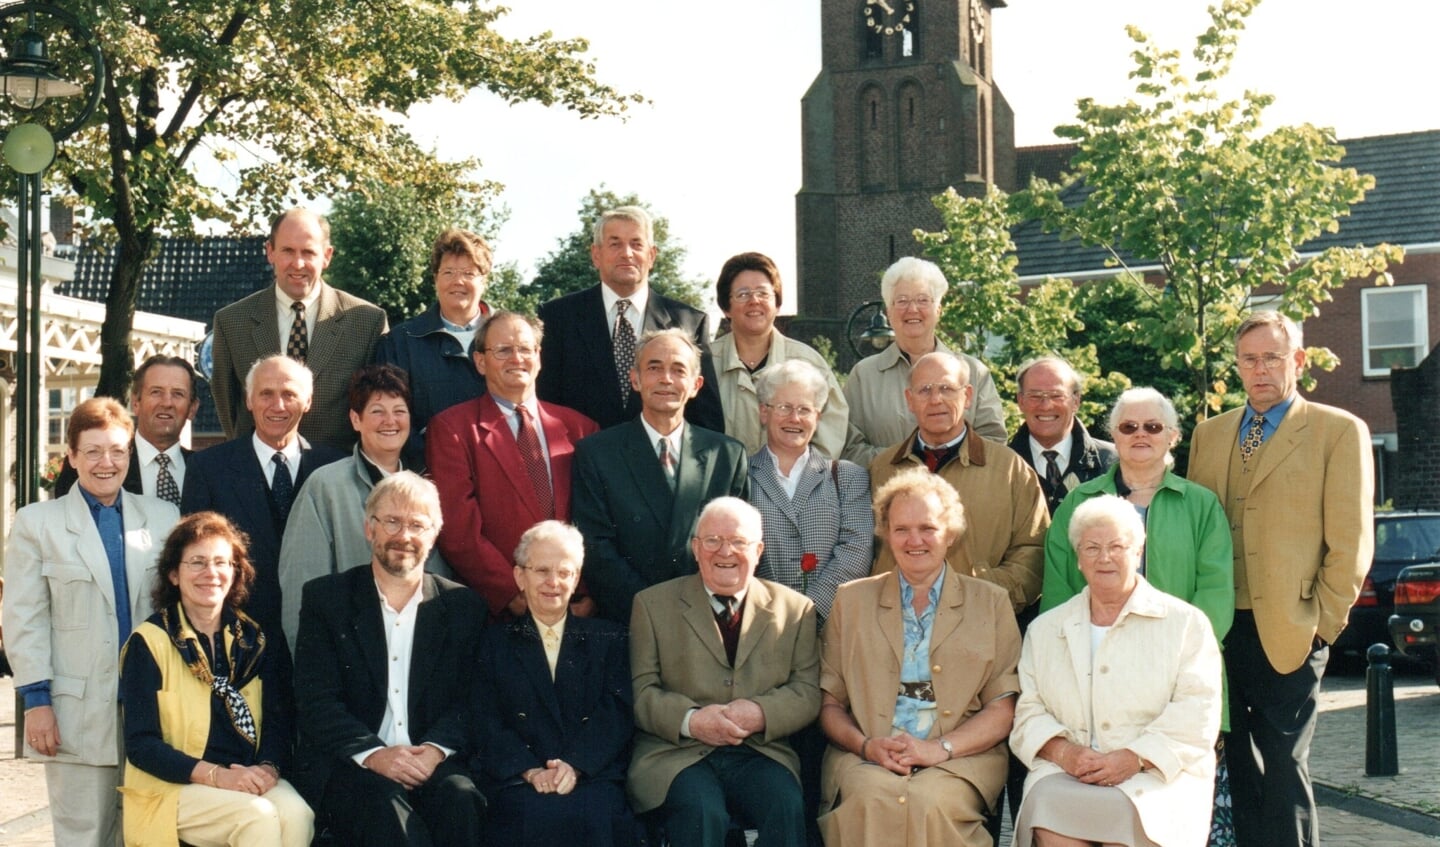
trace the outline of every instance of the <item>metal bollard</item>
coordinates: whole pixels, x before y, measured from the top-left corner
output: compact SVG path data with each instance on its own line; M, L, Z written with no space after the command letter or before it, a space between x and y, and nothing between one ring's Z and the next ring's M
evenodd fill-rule
M1366 776L1393 776L1398 774L1398 755L1393 684L1393 671L1390 665L1390 648L1381 642L1368 648L1366 719Z

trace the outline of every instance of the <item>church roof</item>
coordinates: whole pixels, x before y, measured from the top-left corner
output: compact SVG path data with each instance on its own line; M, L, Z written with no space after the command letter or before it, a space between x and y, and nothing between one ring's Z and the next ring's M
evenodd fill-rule
M1341 219L1338 233L1326 233L1302 246L1304 252L1314 252L1334 246L1373 245L1383 242L1406 245L1440 242L1440 129L1408 133L1348 139L1340 142L1346 151L1341 164L1374 176L1376 184L1363 202L1352 207L1350 216ZM1074 240L1062 240L1056 232L1044 232L1038 222L1031 221L1017 227L1013 233L1019 260L1017 271L1021 278L1072 277L1111 272L1104 267L1108 253L1102 248L1085 246ZM1030 172L1049 178L1056 160L1075 148L1064 145L1017 149L1020 182L1027 185ZM1078 205L1086 195L1084 185L1072 185L1062 193L1062 200L1069 206ZM1127 266L1142 267L1154 262L1124 255Z

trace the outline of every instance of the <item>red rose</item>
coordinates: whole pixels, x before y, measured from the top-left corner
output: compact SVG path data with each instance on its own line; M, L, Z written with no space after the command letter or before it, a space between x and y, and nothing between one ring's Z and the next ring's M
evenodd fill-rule
M818 558L816 554L808 552L803 554L800 565L802 572L807 573L813 572L818 567Z

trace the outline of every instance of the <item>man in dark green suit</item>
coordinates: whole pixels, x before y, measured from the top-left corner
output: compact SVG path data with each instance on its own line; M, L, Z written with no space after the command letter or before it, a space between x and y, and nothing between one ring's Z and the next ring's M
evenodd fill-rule
M573 521L585 537L585 581L602 617L624 623L630 619L632 597L639 591L657 583L696 572L697 565L687 543L700 511L710 500L724 495L748 497L747 458L742 444L720 433L685 422L685 405L701 390L701 351L685 330L669 329L646 333L637 347L630 381L642 400L641 416L581 440L575 448L571 505Z

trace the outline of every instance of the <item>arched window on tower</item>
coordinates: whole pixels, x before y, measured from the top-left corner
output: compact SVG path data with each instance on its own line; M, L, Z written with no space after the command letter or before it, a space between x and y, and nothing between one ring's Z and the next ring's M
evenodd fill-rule
M870 84L860 91L860 106L864 118L860 129L861 143L861 186L863 190L882 190L890 187L893 180L893 167L891 158L894 153L891 131L894 121L891 117L882 89L878 85Z
M898 91L897 101L900 112L897 152L900 183L902 187L912 187L924 184L928 166L927 147L924 142L924 130L927 125L924 92L919 84L912 80L903 83Z

